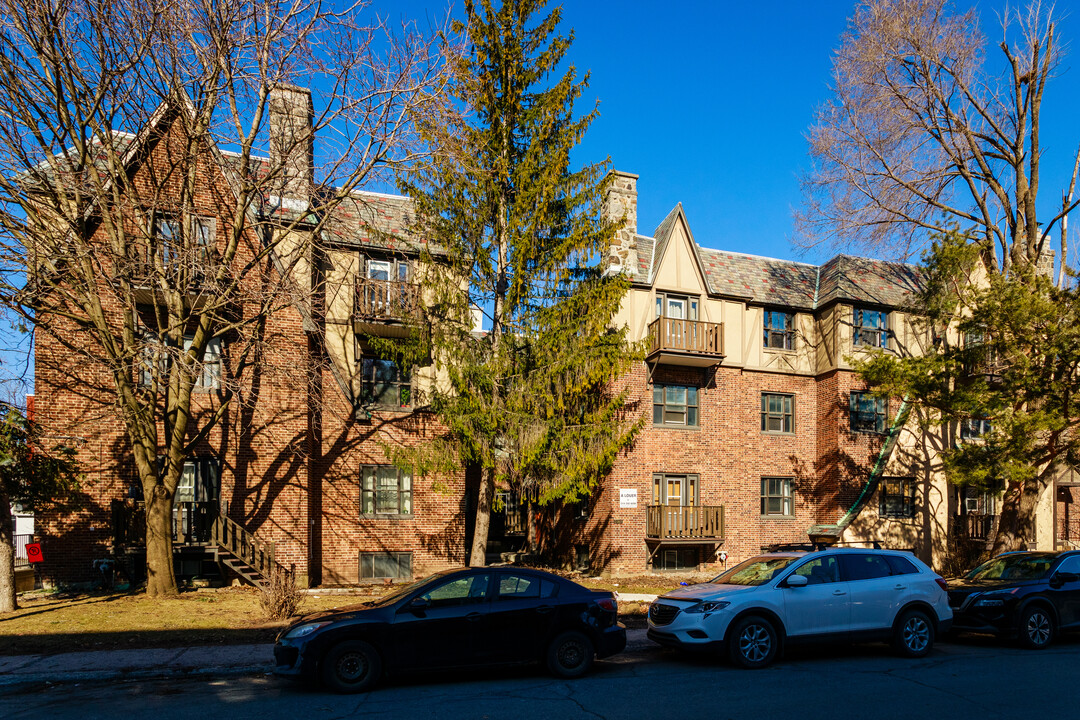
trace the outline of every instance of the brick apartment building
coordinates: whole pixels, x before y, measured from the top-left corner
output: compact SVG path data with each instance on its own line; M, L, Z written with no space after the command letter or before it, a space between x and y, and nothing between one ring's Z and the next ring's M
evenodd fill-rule
M541 535L552 562L617 573L716 566L725 553L730 564L772 543L806 541L808 533L848 539L879 539L939 561L960 515L993 517L993 498L967 498L948 486L934 460L933 440L897 423L900 404L865 395L848 361L868 349L919 353L921 339L905 312L920 279L912 266L841 256L817 266L710 249L696 243L681 204L648 237L637 233L636 176L617 172L607 212L629 220L612 247L609 270L628 273L633 283L617 319L648 344L648 358L624 379L648 422L586 507L547 509ZM420 239L407 237L411 202L399 196L356 193L341 206L315 246L318 262L300 263L297 276L311 279L317 302L286 307L268 318L265 330L265 372L246 375L234 406L190 458L176 500L174 531L182 576L204 573L211 557L221 559L210 530L220 513L255 542L273 547L273 559L310 585L348 584L385 578L406 579L465 562L475 484L466 476L414 478L388 464L386 445L423 443L440 431L433 417L415 402L436 378L431 368L401 368L373 354L364 337L403 337L400 307L424 300L418 285ZM51 436L68 438L91 481L85 510L40 518L36 531L44 546L46 579L54 583L93 580L94 561L119 553L137 566L138 481L108 377L43 333L36 347L36 418ZM213 197L227 191L230 154L209 153L194 213L210 228L226 226ZM218 384L230 374L228 346L209 349L195 415L216 409ZM310 95L294 88L278 90L272 122L311 124ZM495 547L512 550L525 525L511 497L493 524ZM172 132L167 112L141 157L151 165ZM298 198L283 197L263 212L287 214ZM990 527L979 518L961 523L976 538ZM1049 498L1047 516L1065 511L1060 487L1057 505ZM1056 523L1037 541L1055 543Z

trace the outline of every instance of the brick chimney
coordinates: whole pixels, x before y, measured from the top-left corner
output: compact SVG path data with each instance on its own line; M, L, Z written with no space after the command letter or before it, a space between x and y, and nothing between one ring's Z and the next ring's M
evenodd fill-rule
M610 172L611 181L604 203L604 218L621 223L625 218L625 223L616 233L609 251L608 264L608 272L623 272L632 276L636 274L638 263L636 240L637 222L637 196L636 183L639 175L614 170Z
M310 198L312 185L314 181L314 137L313 128L314 112L310 89L287 85L280 85L271 90L269 100L269 122L271 167L283 173L277 184L281 197L306 201Z

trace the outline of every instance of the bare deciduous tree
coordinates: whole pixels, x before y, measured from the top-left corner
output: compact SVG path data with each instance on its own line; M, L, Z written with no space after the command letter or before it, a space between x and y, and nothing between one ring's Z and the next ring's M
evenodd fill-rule
M1035 263L1054 229L1077 204L1070 189L1062 194L1065 202L1040 216L1038 204L1044 148L1040 143L1041 119L1048 87L1058 68L1062 47L1052 9L1036 2L1003 11L1000 38L994 45L982 34L976 9L957 13L948 0L868 0L859 5L834 57L834 97L819 109L810 132L810 152L814 165L803 181L807 203L796 219L801 243L811 245L829 240L863 245L874 250L905 254L931 231L944 232L956 224L980 247L989 268L1008 273L1011 265Z
M73 382L106 389L123 424L146 504L148 593L175 594L171 534L173 503L186 456L224 416L261 353L266 318L287 305L298 307L308 320L313 301L308 242L319 236L333 209L360 186L390 175L423 154L413 128L416 117L439 111L443 70L433 39L407 24L392 28L358 4L344 9L314 0L165 0L102 2L91 0L0 0L0 301L34 327L38 339L67 351ZM191 402L198 390L211 390L209 402ZM229 351L220 355L221 339L229 339Z

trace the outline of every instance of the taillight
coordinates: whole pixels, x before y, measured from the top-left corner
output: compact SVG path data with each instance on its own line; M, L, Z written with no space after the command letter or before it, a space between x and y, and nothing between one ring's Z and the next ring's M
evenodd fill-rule
M943 578L939 577L934 580L940 588L947 593L948 591L948 587L946 582Z
M603 609L610 612L617 613L617 601L612 597L610 598L602 598L597 601L598 606Z

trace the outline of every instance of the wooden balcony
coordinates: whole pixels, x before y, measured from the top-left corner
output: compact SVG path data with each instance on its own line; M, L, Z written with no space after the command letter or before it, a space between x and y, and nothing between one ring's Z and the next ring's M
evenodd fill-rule
M356 280L353 319L359 330L378 335L394 335L398 333L384 331L388 327L403 328L416 311L419 298L419 286L410 283L362 278Z
M647 506L646 529L646 539L664 541L690 541L709 542L722 540L724 536L724 506Z
M724 358L723 324L663 317L654 320L648 327L648 361L666 364L699 367L707 367L718 364Z

